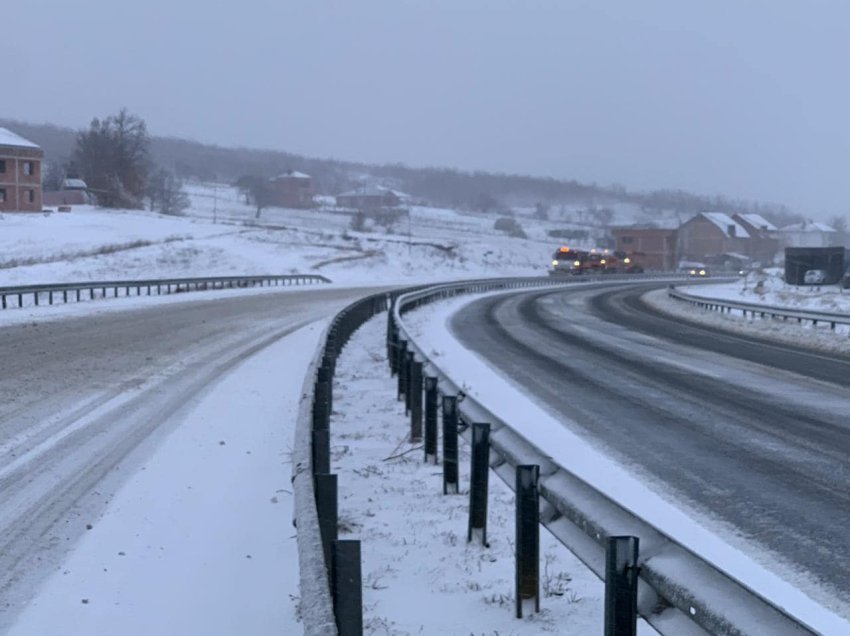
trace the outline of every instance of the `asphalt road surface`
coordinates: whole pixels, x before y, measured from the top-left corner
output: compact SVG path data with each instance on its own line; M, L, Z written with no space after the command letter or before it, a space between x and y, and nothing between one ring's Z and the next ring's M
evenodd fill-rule
M474 302L453 316L452 329L461 342L488 360L552 412L566 416L579 433L706 520L739 545L756 545L775 558L781 573L837 609L850 595L850 552L846 535L850 526L850 391L850 359L767 343L677 321L651 310L639 297L654 285L579 288L491 297Z
M191 301L81 317L0 327L0 356L3 371L0 381L0 633L4 632L47 573L55 571L68 549L103 509L125 476L131 475L211 382L259 349L306 324L330 316L349 303L376 290L315 288L306 290Z

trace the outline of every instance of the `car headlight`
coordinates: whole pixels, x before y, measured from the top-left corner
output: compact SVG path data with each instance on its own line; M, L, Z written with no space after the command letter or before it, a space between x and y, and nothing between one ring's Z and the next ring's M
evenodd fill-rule
M632 261L628 258L625 258L624 261L625 264L628 264Z
M704 276L706 275L706 271L704 270L700 270L700 273L699 271L700 276Z
M558 260L553 260L552 262L552 266L558 266L559 262Z
M581 264L581 262L579 261L574 261L573 264L575 267L579 267Z

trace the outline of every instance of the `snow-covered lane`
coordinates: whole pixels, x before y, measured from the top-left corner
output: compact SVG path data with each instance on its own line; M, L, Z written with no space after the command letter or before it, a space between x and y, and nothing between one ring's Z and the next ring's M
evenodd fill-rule
M0 631L7 627L46 575L53 571L111 501L115 492L154 451L163 439L182 424L192 402L223 375L256 352L305 324L326 318L369 290L312 289L299 292L269 293L223 299L161 304L135 311L109 311L71 319L7 325L0 330L0 353L7 371L0 379L0 591Z
M237 634L297 634L298 566L293 528L289 456L304 370L318 345L323 325L315 323L280 339L235 367L192 400L177 427L152 457L133 471L126 484L115 493L101 518L89 520L91 528L30 604L9 634L20 635L66 634L71 624L75 634Z

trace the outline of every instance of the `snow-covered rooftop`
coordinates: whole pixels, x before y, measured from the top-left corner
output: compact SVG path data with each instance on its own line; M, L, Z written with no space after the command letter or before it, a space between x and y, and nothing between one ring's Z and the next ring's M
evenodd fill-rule
M62 186L62 190L77 189L87 190L87 185L85 181L81 179L73 178L63 179Z
M275 177L275 179L284 179L288 178L301 179L311 179L310 175L302 172L297 171L289 170Z
M774 231L778 228L759 214L739 214L738 217L744 220L748 224L761 230Z
M38 145L28 140L5 128L0 127L0 146L18 147L27 148L39 148Z
M388 194L392 194L401 199L409 198L410 195L382 186L364 186L342 193L335 196L384 196Z
M714 212L703 212L702 216L709 220L721 230L725 236L732 238L749 238L750 236L745 228L726 213ZM730 232L730 228L734 228L733 232Z
M837 232L834 228L824 223L808 220L803 222L783 227L780 231L785 232L825 232L830 233Z

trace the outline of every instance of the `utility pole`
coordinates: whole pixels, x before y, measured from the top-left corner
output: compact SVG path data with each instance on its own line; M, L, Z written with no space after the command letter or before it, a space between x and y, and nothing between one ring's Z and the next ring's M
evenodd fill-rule
M218 182L214 183L214 200L213 219L213 223L216 224L217 222L217 187L218 187L217 183Z
M409 267L412 267L412 216L410 207L407 208L408 226L408 259Z

